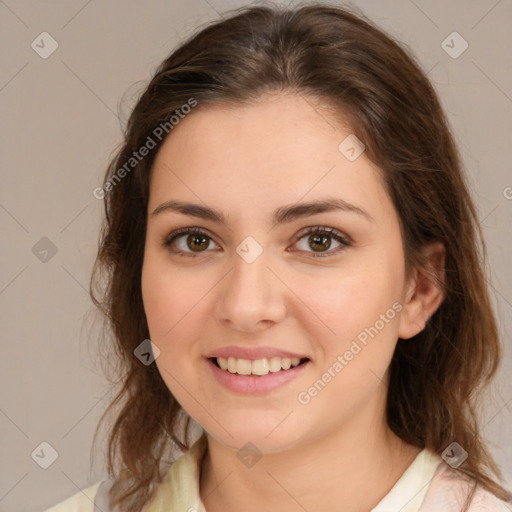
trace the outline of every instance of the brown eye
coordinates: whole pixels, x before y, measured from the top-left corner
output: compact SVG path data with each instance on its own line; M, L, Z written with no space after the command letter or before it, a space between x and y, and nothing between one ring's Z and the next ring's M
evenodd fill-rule
M195 252L200 252L208 247L209 243L208 238L202 235L193 234L186 237L186 243L188 248Z
M315 253L313 257L327 257L337 254L349 246L352 245L350 239L346 236L334 229L320 226L316 226L298 235L298 239L295 245L299 245L299 250L305 252ZM333 241L339 245L332 250L329 250L332 245ZM293 249L294 251L298 249Z
M174 253L187 256L194 256L194 253L199 253L206 252L213 240L205 231L200 228L182 228L171 233L164 242L164 245L170 249Z
M321 251L329 249L331 245L331 241L329 237L324 235L314 234L309 236L308 242L314 251Z

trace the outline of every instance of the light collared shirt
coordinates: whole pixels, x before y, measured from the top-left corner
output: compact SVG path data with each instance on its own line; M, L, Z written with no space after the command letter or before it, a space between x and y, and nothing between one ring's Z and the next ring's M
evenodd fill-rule
M423 449L417 456L388 493L370 512L460 512L472 482L466 477L445 463L439 455L427 449ZM207 436L203 433L191 447L172 464L160 484L152 501L145 507L143 512L207 512L201 500L199 487L201 464L207 445ZM107 496L108 482L104 480L76 494L44 512L110 512ZM504 502L482 488L477 486L477 490L469 508L469 512L512 512L512 504Z

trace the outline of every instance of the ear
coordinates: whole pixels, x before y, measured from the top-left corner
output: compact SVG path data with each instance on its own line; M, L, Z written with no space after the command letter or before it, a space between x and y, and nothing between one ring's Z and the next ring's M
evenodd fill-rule
M440 242L434 242L423 247L422 252L427 259L425 267L414 271L406 286L406 291L399 323L398 336L403 339L408 339L416 335L424 329L428 320L436 311L444 298L445 268L445 246Z

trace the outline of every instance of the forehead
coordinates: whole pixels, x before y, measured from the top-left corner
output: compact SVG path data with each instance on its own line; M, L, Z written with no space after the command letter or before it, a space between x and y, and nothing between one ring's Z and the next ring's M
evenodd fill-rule
M197 108L175 127L158 152L152 171L149 209L172 198L215 203L220 210L229 209L230 205L241 214L255 214L265 209L305 200L336 195L352 203L363 204L377 216L390 207L380 171L363 153L354 160L350 160L343 151L343 141L353 134L341 110L335 113L317 100L299 95L286 94L267 96L250 105L215 104Z

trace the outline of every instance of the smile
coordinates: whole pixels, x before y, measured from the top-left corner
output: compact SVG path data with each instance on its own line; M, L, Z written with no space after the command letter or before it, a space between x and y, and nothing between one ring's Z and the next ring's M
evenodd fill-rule
M307 358L301 359L293 358L294 367L291 358L276 358L253 360L230 358L212 357L204 359L217 382L227 389L238 394L261 395L277 389L284 386L305 371L313 363ZM261 371L259 375L252 371ZM237 373L239 368L244 373ZM227 367L223 369L219 363ZM235 371L229 369L230 365ZM279 369L276 368L279 362Z
M231 357L227 358L222 357L212 358L214 363L220 368L233 374L263 376L272 373L288 370L308 360L307 358L301 359L297 357L293 358L277 357L264 358L253 360Z

